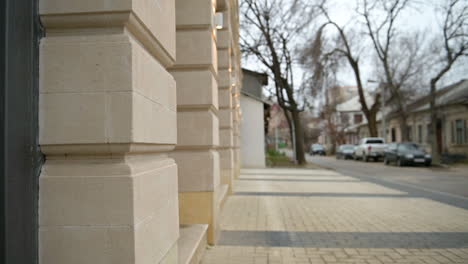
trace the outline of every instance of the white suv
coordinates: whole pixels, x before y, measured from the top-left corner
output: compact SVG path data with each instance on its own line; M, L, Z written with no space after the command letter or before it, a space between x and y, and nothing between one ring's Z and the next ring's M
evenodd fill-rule
M361 139L359 144L356 149L354 155L354 159L356 160L360 159L367 162L371 159L375 160L376 161L384 157L384 153L386 146L385 142L383 138L371 137L367 138L365 138Z

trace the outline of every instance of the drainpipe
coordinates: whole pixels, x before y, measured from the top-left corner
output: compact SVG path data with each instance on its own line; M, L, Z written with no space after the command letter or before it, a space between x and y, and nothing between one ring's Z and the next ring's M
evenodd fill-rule
M383 133L383 137L386 144L387 142L387 134L386 109L386 99L385 88L384 90L385 85L380 86L382 87L382 119Z

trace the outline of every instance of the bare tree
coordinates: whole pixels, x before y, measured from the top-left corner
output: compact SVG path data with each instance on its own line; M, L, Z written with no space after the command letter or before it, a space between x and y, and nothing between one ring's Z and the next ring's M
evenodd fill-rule
M328 46L326 42L320 36L314 38L312 44L308 44L300 50L302 54L301 63L304 70L303 83L302 87L311 97L323 96L324 99L320 102L319 111L319 115L324 125L322 128L329 139L331 144L329 151L329 153L334 154L338 136L337 122L335 122L337 101L330 102L330 99L338 96L336 89L329 89L332 87L337 87L337 71L339 67L339 56L335 56L335 54L329 54L329 56L323 56L323 47ZM320 29L317 34L321 34Z
M435 64L440 66L430 79L430 106L431 128L431 132L430 132L433 161L435 164L439 164L441 159L441 152L439 138L436 136L438 116L436 102L436 98L437 84L445 74L449 72L457 61L464 56L468 56L468 1L464 0L448 0L441 8L443 19L442 28L440 32L442 36L437 36L437 38L442 40L441 48L434 54L440 54L440 56L435 56L436 60ZM437 39L433 42L437 44Z
M312 58L306 66L321 69L315 65L319 64L323 65L322 67L337 67L337 60L345 59L352 70L356 82L361 109L366 118L370 136L378 137L377 122L377 114L380 108L380 93L375 93L373 102L370 106L366 99L366 94L361 76L360 63L360 52L353 49L356 45L352 42L362 41L351 36L353 32L345 30L345 26L341 26L331 19L327 10L323 4L319 8L321 12L327 20L319 27L318 31L315 35L311 45L304 49L305 58ZM326 39L325 34L325 30L330 27L336 30L338 34L330 38ZM316 70L315 75L318 75Z
M284 111L295 137L295 141L296 159L299 164L305 164L304 145L304 135L300 117L303 108L298 100L297 91L294 85L294 73L293 69L295 60L293 52L296 38L307 28L312 19L306 19L305 13L309 14L311 9L309 5L300 1L278 0L244 0L241 4L241 8L242 16L241 20L243 32L241 39L241 48L245 56L253 57L267 68L274 82L276 98L279 104Z
M409 140L409 127L407 123L408 116L407 105L410 99L413 98L410 93L415 91L414 85L417 85L417 77L421 74L424 67L423 52L422 45L418 42L422 39L416 33L416 37L407 37L413 34L404 35L398 31L396 23L402 12L410 6L412 0L363 0L358 2L357 11L362 17L376 55L381 71L380 82L384 89L390 93L390 101L394 104L396 112L400 120L400 125L403 141Z

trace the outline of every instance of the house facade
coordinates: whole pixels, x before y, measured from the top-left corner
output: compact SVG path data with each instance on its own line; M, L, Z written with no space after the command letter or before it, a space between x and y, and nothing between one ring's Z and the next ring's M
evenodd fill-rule
M336 94L340 94L336 98L332 96L335 93L327 93L327 95L331 97L328 99L329 103L333 99L334 104L330 104L324 107L325 110L322 113L322 132L319 139L319 143L326 145L328 150L332 150L336 144L355 144L359 141L358 126L364 122L365 122L365 118L361 109L361 105L359 101L359 96L357 96L357 87L349 86L340 86L342 90L337 90L336 86L334 89ZM373 98L366 94L366 100L368 103L372 103Z
M121 0L117 1L97 0L90 1L54 0L29 1L23 0L2 0L2 59L5 63L1 73L4 80L1 91L2 148L1 165L2 189L6 190L1 209L6 221L2 227L5 249L3 263L79 264L160 263L197 263L207 243L215 244L218 236L220 210L240 170L240 92L242 81L239 44L239 13L237 0Z
M437 96L436 103L438 120L437 121L437 129L436 134L440 142L439 149L442 153L451 154L456 154L468 156L468 80L462 80L454 84L445 87L437 91ZM408 106L409 116L407 123L409 126L409 133L410 141L416 142L424 147L429 151L431 148L430 134L431 126L429 103L429 97L425 96L416 100ZM396 114L390 114L387 118L387 135L386 142L401 142L402 139L400 126L401 122ZM358 127L360 137L365 137L369 135L368 130L365 123ZM380 117L378 123L380 136L383 136L383 131L381 127L381 119Z
M357 144L359 140L357 132L356 127L363 123L365 120L361 107L358 96L356 96L336 106L336 110L334 119L337 124L337 128L342 135L342 144ZM365 100L370 101L371 100L369 96Z

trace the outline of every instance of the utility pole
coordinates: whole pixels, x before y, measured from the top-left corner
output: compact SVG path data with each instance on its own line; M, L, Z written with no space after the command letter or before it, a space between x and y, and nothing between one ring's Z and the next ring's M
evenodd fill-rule
M382 100L382 111L381 109L382 115L382 119L383 135L384 141L386 144L387 140L387 132L386 115L386 98L385 85L382 85L382 83L379 85L381 86Z
M386 112L386 91L385 93L386 84L375 80L367 80L368 83L378 83L380 90L382 101L381 108L382 118L381 116L382 122L382 130L383 128L382 134L385 142L387 142L387 131Z

